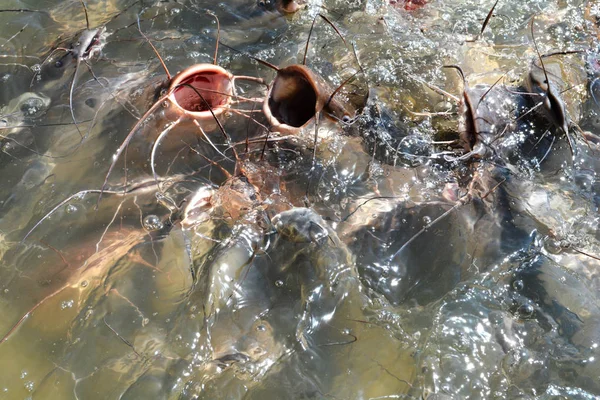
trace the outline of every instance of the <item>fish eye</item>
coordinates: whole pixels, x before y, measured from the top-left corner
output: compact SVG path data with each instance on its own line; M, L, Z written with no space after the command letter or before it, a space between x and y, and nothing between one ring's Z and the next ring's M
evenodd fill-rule
M349 123L351 120L351 119L349 115L345 115L342 117L342 121L345 123Z
M61 60L57 60L54 64L56 68L61 68L63 66L63 62Z

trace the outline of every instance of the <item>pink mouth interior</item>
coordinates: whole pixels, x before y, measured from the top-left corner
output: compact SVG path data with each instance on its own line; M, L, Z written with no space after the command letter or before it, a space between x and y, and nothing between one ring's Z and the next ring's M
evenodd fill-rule
M206 71L194 74L182 80L174 91L174 96L177 103L181 108L191 112L198 112L209 111L209 106L212 111L228 104L231 98L231 81L227 75L213 71Z

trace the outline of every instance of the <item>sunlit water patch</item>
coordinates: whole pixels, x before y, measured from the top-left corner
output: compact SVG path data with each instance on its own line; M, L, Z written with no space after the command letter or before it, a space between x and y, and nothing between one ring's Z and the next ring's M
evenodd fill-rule
M299 1L159 2L66 0L43 2L12 1L0 8L0 168L4 177L0 192L0 397L10 399L223 399L564 398L593 399L600 395L597 379L600 312L598 261L598 168L600 112L599 12L596 2L530 0L518 5L501 1Z

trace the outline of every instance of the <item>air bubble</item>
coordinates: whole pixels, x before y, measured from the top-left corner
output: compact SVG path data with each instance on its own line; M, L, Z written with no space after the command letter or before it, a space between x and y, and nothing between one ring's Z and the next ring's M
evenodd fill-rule
M521 280L515 280L512 285L513 289L516 291L522 291L524 287L524 282Z
M163 229L163 225L159 217L155 215L149 215L144 218L143 223L144 228L150 231Z
M281 280L276 280L275 282L275 286L278 287L282 287L284 284L285 283Z
M525 304L521 306L517 310L521 318L529 318L533 315L534 311L534 307L530 304Z
M69 300L67 301L63 301L60 306L62 310L69 308L72 308L74 304L74 302L73 300Z

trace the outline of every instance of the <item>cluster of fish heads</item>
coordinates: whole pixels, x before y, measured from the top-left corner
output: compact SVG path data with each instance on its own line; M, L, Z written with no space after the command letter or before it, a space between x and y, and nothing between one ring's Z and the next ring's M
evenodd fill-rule
M361 65L362 54L343 40L355 74L330 83L322 65L314 69L298 61L270 72L273 81L256 89L236 81L225 95L227 107L207 103L195 81L210 82L213 76L195 75L179 87L143 62L120 61L116 49L123 45L142 59L155 57L152 42L178 40L184 48L198 42L200 35L163 29L160 16L184 11L198 19L201 9L171 5L147 9L135 2L94 26L40 45L26 94L3 93L0 126L4 155L31 160L3 203L4 211L19 203L22 211L45 217L29 220L5 211L0 219L14 237L25 232L47 239L56 228L65 231L66 240L80 240L79 256L69 245L52 253L58 265L39 278L45 289L12 317L16 323L1 341L13 340L26 318L67 293L77 293L78 304L67 334L82 334L94 323L129 348L131 357L150 367L137 372L122 396L129 398L178 392L182 398L217 398L224 391L238 397L261 384L255 393L285 391L296 385L307 398L337 388L342 354L330 349L362 345L358 330L367 338L390 325L389 315L461 298L459 286L486 273L508 288L501 296L515 317L490 313L490 318L509 333L497 335L497 354L514 356L521 319L536 318L540 331L560 345L559 361L570 365L582 360L581 349L593 346L599 312L595 303L575 300L555 286L563 269L558 255L581 256L578 246L588 243L565 241L547 228L559 212L545 213L537 180L557 173L593 194L592 204L598 206L597 184L588 171L597 171L597 133L600 123L600 67L597 48L586 51L587 95L581 119L574 122L562 94L570 90L553 55L546 57L537 48L520 82L470 85L460 66L452 66L462 79L462 91L456 96L428 83L419 83L453 101L452 112L428 113L429 120L450 116L451 130L424 136L381 99ZM222 4L231 20L220 20L225 29L212 29L217 42L243 45L274 40L248 21L273 21L273 33L305 11L297 1L277 0L239 6ZM53 199L60 194L45 186L48 180L79 180L99 187L83 189L57 204L36 203L27 193L34 187ZM25 264L54 245L26 244L2 252L6 259ZM177 94L185 85L195 94L204 119L184 119ZM128 304L141 325L132 329L111 315L115 305ZM77 156L94 160L84 171L72 171L60 162ZM162 328L147 327L146 309L154 309L168 321ZM142 288L126 283L136 280L149 284L165 304L144 297ZM583 367L582 376L570 380L592 392L598 384L585 378L595 370ZM230 48L226 57L233 66L255 58ZM9 273L16 290L29 290L18 277L36 273L33 269ZM124 162L120 184L109 184L109 174L117 162ZM569 271L567 283L593 298L597 297ZM73 200L95 216L94 222L78 216ZM112 161L108 175L88 179L92 172ZM68 350L80 354L91 351L89 346L76 341ZM428 7L423 0L404 3L409 11ZM408 392L413 386L396 377L397 392ZM117 153L103 145L106 140L121 143ZM122 120L131 125L125 140L120 133ZM162 34L148 40L142 27ZM251 109L230 105L231 101L254 104ZM534 342L532 351L542 354L545 346ZM8 74L22 78L17 64ZM154 154L170 155L154 165ZM52 220L65 207L64 221ZM6 167L17 175L24 167ZM397 368L413 378L413 370ZM117 219L126 229L115 229ZM383 342L394 343L391 334ZM430 176L416 181L414 175Z

